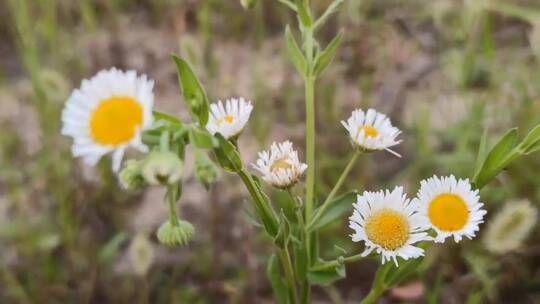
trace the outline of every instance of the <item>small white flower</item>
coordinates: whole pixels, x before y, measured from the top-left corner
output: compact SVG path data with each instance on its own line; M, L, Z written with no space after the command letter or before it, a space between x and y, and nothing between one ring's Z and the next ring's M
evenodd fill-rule
M152 123L152 110L154 98L153 91L154 82L150 80L144 75L138 77L135 71L124 72L113 68L109 70L103 70L89 80L83 80L80 88L73 91L66 104L62 114L63 129L61 134L71 136L74 140L72 150L73 156L82 157L85 162L90 165L95 165L103 155L113 151L113 170L118 171L125 151L128 146L133 146L144 153L147 149L141 140L141 131L147 129Z
M464 179L457 180L453 175L446 177L440 177L434 176L426 180L421 181L421 186L418 192L416 200L420 206L420 213L426 217L437 234L435 242L443 242L448 236L453 236L455 241L459 243L464 235L471 240L479 229L479 224L483 222L483 217L487 212L482 209L483 204L479 202L479 190L473 190L468 179Z
M418 213L418 205L407 198L403 191L403 187L396 187L393 191L365 192L357 197L357 202L353 204L354 208L353 214L349 219L349 227L355 231L351 236L354 242L364 241L366 249L361 256L367 256L374 250L381 255L383 264L392 259L396 265L398 265L397 258L398 256L406 260L413 258L417 258L424 255L424 249L412 245L421 241L430 241L431 239L424 230L429 229L429 224L424 217Z
M398 144L402 141L396 139L401 132L398 128L392 126L390 119L385 115L376 111L373 109L368 109L366 113L360 109L356 109L352 114L347 121L341 121L342 125L346 128L349 133L350 139L354 146L366 151L385 150L399 157L399 154L389 149L389 148Z
M485 245L487 249L494 253L501 254L509 252L518 249L529 234L537 222L538 212L536 208L527 200L511 201L505 204L504 208L492 219L488 223L486 232L483 239Z
M254 168L258 170L262 175L262 179L273 186L281 189L285 189L290 187L297 183L307 168L306 164L300 162L298 158L298 152L294 150L291 141L286 141L278 144L274 142L271 146L270 151L265 151L259 152L259 158L255 164L252 164Z
M227 139L236 137L243 131L253 108L251 101L247 101L241 97L238 99L234 98L226 100L225 105L220 101L217 102L210 105L210 113L208 122L205 128L213 135L220 133Z

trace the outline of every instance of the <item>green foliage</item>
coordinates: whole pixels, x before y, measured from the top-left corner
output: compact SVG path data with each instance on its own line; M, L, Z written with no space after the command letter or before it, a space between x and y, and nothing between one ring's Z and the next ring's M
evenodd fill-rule
M283 279L281 274L279 262L275 254L274 254L269 257L267 262L266 275L271 284L277 303L284 304L288 303L288 289Z
M352 205L356 200L359 193L355 191L351 191L340 196L334 199L329 205L330 206L325 212L312 227L313 230L318 230L333 222L343 216L346 212L350 212Z
M208 99L204 90L195 74L187 62L176 55L172 54L172 58L176 64L179 81L184 98L193 116L197 117L200 126L205 126L208 120L209 110Z
M339 46L340 46L343 37L343 33L341 30L333 39L329 44L325 50L318 54L315 60L314 70L314 74L317 76L321 75L328 66L332 61Z

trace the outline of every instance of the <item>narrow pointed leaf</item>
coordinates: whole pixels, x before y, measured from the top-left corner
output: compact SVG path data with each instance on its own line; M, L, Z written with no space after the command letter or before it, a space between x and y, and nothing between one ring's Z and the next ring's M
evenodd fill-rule
M343 31L340 31L336 37L331 41L324 51L321 52L317 57L315 63L314 72L317 76L321 74L328 66L332 61L335 56L336 52L342 41L343 35Z
M285 32L285 37L288 53L290 58L298 72L302 74L306 74L307 70L307 62L304 56L295 39L290 30L289 26L287 26Z

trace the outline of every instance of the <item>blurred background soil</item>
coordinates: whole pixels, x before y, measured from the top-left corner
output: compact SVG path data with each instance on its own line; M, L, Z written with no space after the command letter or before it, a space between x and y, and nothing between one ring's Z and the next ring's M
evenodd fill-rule
M240 95L252 100L255 108L247 129L239 141L245 163L255 161L257 151L276 141L291 139L300 149L303 158L304 118L302 81L287 58L283 38L285 24L296 24L293 16L275 1L263 0L252 10L244 10L236 0L79 0L0 0L0 229L0 303L273 303L271 291L265 277L265 261L271 249L258 229L245 218L248 195L237 178L224 172L208 192L195 181L191 168L186 169L184 192L180 204L181 216L194 224L197 236L189 246L170 250L158 244L154 233L167 216L162 189L154 188L135 193L122 190L110 168L110 160L104 159L93 169L70 157L70 139L60 136L60 111L71 90L98 71L112 67L137 70L155 80L155 108L189 120L170 53L178 53L188 59L197 72L212 102ZM507 1L409 0L347 0L342 10L318 36L325 44L341 28L346 37L333 64L317 84L317 191L323 198L343 169L351 152L346 133L338 121L348 117L352 109L373 107L388 114L403 132L399 159L385 153L363 156L344 189L375 190L403 183L411 196L417 191L417 182L436 173L471 177L480 139L485 130L492 144L508 127L519 126L521 135L540 121L540 4L534 0ZM495 256L484 248L480 235L476 240L432 247L418 274L385 296L380 302L475 303L540 303L540 237L535 232L518 251ZM491 215L510 199L527 198L537 207L540 201L540 157L533 155L510 167L481 194ZM315 303L357 303L369 289L378 261L368 259L347 267L347 278L333 286L315 289ZM345 218L323 230L323 254L332 254L334 244L356 254L364 248L351 242ZM321 13L330 1L312 1L315 12Z

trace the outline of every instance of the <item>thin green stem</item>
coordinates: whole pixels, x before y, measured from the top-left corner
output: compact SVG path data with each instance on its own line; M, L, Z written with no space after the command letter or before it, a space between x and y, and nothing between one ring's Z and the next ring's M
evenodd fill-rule
M305 90L306 124L306 155L307 162L306 193L306 203L305 214L306 222L310 221L314 203L315 168L315 116L314 93L315 78L307 76L305 80Z
M289 251L287 247L283 248L285 249L280 249L278 252L284 271L286 279L288 283L289 291L292 304L298 303L298 297L297 286L295 278L290 255Z
M168 189L167 195L167 199L169 207L169 219L172 225L172 226L176 227L179 226L179 222L175 205L177 200L176 193L176 189L175 191L174 186L169 186Z
M352 168L356 162L361 152L359 151L355 151L349 162L331 191L324 202L318 210L313 218L308 224L307 229L310 230L317 221L324 213L329 206L330 206L333 199L341 187L349 173Z
M372 304L383 294L384 290L385 289L373 288L372 288L370 292L368 294L360 303L363 304Z

